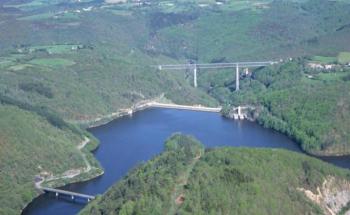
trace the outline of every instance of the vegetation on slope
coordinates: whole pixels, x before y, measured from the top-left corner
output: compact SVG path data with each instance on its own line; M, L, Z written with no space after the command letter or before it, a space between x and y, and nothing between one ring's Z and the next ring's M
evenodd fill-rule
M117 185L112 187L104 196L98 197L97 201L92 202L82 214L107 214L115 212L115 214L167 214L167 211L172 207L174 199L172 198L178 184L183 183L181 180L184 172L188 172L188 166L192 164L194 159L203 153L203 146L197 141L187 136L175 135L167 140L163 154L134 169L122 180Z
M77 170L85 168L85 163L81 152L77 148L78 144L83 141L83 137L67 128L59 128L53 125L43 117L32 112L26 111L17 107L8 105L0 105L0 182L0 214L20 214L21 210L35 197L39 194L34 185L36 175L42 174L44 176L55 175L59 175L69 170ZM98 168L79 179L87 179L99 173ZM56 181L54 185L62 185L62 181ZM94 168L99 167L97 163L91 162ZM84 150L84 153L89 154L88 150ZM69 160L69 162L63 162L61 161ZM72 181L67 179L65 182ZM88 159L91 160L91 154Z
M47 126L51 126L66 135L80 136L80 131L61 119L80 122L102 117L122 108L130 107L140 101L157 97L164 93L165 97L177 103L217 105L216 101L199 89L191 87L192 75L189 71L175 72L158 71L152 66L161 63L171 63L186 62L190 59L200 62L223 62L241 60L272 59L309 54L316 54L322 56L334 56L339 53L338 60L347 63L349 48L349 4L345 1L310 0L290 1L226 1L219 5L216 1L177 1L173 3L158 1L138 6L130 2L122 4L111 5L89 0L73 1L57 0L53 1L35 0L2 0L0 4L0 103L13 105L32 112L47 120ZM328 102L325 106L310 113L300 113L295 117L294 110L273 108L281 100L275 99L285 94L267 96L265 100L255 94L260 88L264 92L267 87L252 79L252 90L247 90L245 99L263 105L267 110L266 114L261 114L260 122L277 129L278 120L264 120L263 116L271 116L279 120L284 112L291 113L283 118L288 124L291 136L302 142L305 149L311 152L330 149L338 153L344 145L347 150L348 135L348 123L345 119L342 124L340 118L348 116L348 107L339 101L340 111L334 110L338 115L329 121L324 120L317 114L330 113L324 110L333 105L335 101ZM199 71L199 86L223 103L230 99L234 104L243 101L243 96L232 95L232 72L205 74ZM328 96L333 96L340 90L346 94L347 88L342 84L336 89L329 85L322 85L335 78L327 75L319 76L328 80L317 83L312 96L320 92L326 87L330 88ZM4 131L13 129L11 123L3 123L0 128ZM8 151L15 151L17 144L7 144ZM34 162L26 169L35 169L39 162ZM7 138L23 138L22 131L20 133ZM330 137L320 134L325 131L332 131ZM301 124L297 118L302 116L306 118ZM49 156L41 161L50 163ZM290 86L290 81L278 82ZM331 122L335 122L337 126L332 130ZM13 183L7 177L4 184ZM297 95L303 91L298 89L294 89ZM325 103L320 94L318 99ZM25 152L20 150L18 157ZM292 83L301 82L293 79ZM350 79L345 75L344 81ZM23 124L29 121L18 121ZM24 159L17 162L25 163ZM321 121L321 127L316 126Z
M228 91L225 98L229 100L228 105L244 105L249 104L257 107L256 114L257 121L266 127L273 128L286 134L298 141L304 150L310 153L324 155L333 155L348 154L350 151L350 147L349 143L350 137L348 133L350 122L350 84L348 77L350 74L350 68L339 66L329 70L319 70L310 68L304 59L300 59L278 65L257 70L253 72L252 76L244 78L241 82L242 89L238 92ZM224 113L229 114L229 107Z
M141 165L133 170L118 183L109 189L106 193L95 200L84 209L81 214L172 214L320 214L324 212L324 204L317 205L306 197L301 188L314 192L330 177L337 181L349 180L349 171L338 168L314 158L300 154L283 150L269 149L254 149L225 147L205 150L198 156L203 147L192 138L187 136L175 135L166 142L166 151L145 164ZM182 186L182 191L176 194L181 198L172 198L178 184ZM189 174L186 181L178 180L183 173L187 172L190 167ZM333 191L350 193L349 187L340 191L333 183ZM173 211L171 204L177 205ZM193 159L199 159L193 165ZM345 207L347 202L343 203L341 207Z
M213 1L177 1L173 3L152 0L149 4L138 6L130 2L119 4L106 4L96 1L84 1L76 2L29 0L18 2L3 2L1 7L0 41L0 68L2 79L0 79L0 93L34 105L43 105L53 109L66 119L85 120L96 118L130 106L141 100L153 98L165 92L165 97L177 103L216 105L215 101L202 92L189 86L192 82L192 73L157 71L151 64L185 62L190 59L202 62L221 62L241 60L272 59L309 54L334 55L350 49L347 39L350 34L348 26L350 4L344 1L310 0L306 1L273 1L267 0L243 2L237 1L227 1L221 5ZM347 55L341 54L340 59L344 59ZM231 80L232 75L226 75ZM205 84L200 80L200 85Z
M165 97L177 103L216 105L215 101L204 93L190 86L192 82L191 77L184 78L184 73L175 73L164 71L159 71L153 66L162 61L174 61L164 56L154 57L143 52L140 48L151 32L147 27L147 22L142 15L126 16L115 14L95 3L88 7L84 4L77 3L75 4L63 4L59 7L49 5L39 10L27 11L20 8L16 13L9 11L9 6L5 7L3 22L0 26L0 31L5 33L0 35L3 47L0 52L0 69L2 78L0 80L0 93L32 105L45 106L58 112L61 117L70 120L88 120L103 116L122 108L127 108L140 101L157 97L164 93ZM59 14L75 13L77 18L73 20L45 17L33 19L17 19L23 16L46 12L55 11ZM89 11L77 12L90 7L95 8ZM40 5L45 3L40 1Z
M348 25L350 6L348 2L342 1L313 0L299 1L266 1L226 1L221 5L209 5L205 7L200 7L194 5L183 8L180 12L175 9L171 12L167 11L154 12L150 11L149 15L151 20L150 27L154 33L148 43L147 50L153 53L159 53L176 58L186 58L197 60L201 62L212 62L246 60L264 60L277 59L308 54L334 55L341 51L349 50L350 48L346 41L350 33ZM239 7L240 3L247 3L248 7Z

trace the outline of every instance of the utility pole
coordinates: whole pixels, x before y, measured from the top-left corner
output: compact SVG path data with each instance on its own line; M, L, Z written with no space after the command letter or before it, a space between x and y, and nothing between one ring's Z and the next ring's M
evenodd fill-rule
M237 62L236 67L236 89L234 90L239 91L239 65Z

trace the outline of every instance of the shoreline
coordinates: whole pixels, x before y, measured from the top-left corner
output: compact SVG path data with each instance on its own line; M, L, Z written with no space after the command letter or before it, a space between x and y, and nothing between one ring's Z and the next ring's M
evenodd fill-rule
M160 108L180 110L196 111L207 112L221 113L221 115L231 120L246 120L257 123L263 127L266 127L257 121L257 116L252 116L246 113L243 114L245 118L241 119L235 119L235 118L223 113L223 107L208 107L197 104L195 105L181 105L170 102L157 102L165 97L161 95L155 98L141 101L133 105L129 108L122 108L117 111L107 115L90 120L84 121L75 121L76 124L81 125L86 129L90 129L101 126L107 124L112 121L125 116L132 116L133 113L151 108ZM274 128L270 128L278 132L287 136L297 143L302 151L304 153L311 156L320 158L325 157L339 157L350 156L350 154L342 153L334 153L315 151L307 151L302 148L301 144L292 137ZM245 106L241 106L243 109L254 110L260 109L253 105L247 105ZM232 109L237 110L237 106Z
M104 125L112 121L125 116L130 116L134 113L151 108L160 108L182 110L195 111L208 112L221 113L222 107L213 108L200 105L181 105L170 103L165 103L157 102L155 98L152 100L148 100L137 103L129 108L120 109L116 112L114 112L105 116L96 118L87 122L81 122L77 121L72 123L83 125L87 125L86 128L87 129L93 128ZM104 174L103 168L100 174L96 175L91 178L86 178L81 180L65 183L61 186L64 186L75 183L80 183L94 179ZM87 162L86 157L83 151L82 151L85 147L91 140L86 137L84 137L88 139L85 139L82 144L81 142L77 147L83 155L84 159L84 162ZM23 212L33 201L44 193L41 192L23 207L20 214L24 213ZM45 178L44 180L39 182L39 188L36 183L34 183L35 190L39 190L40 185L45 182ZM71 176L72 179L81 175L88 172L82 172L77 175ZM57 180L63 179L65 178L54 178L55 182ZM95 159L96 159L93 152L91 152ZM56 187L61 187L59 186L53 186Z
M181 110L208 112L219 113L222 111L222 107L216 107L216 108L199 105L180 105L172 103L162 103L155 100L147 100L137 103L129 108L120 109L116 112L84 122L78 121L74 122L75 124L88 125L84 128L88 129L98 127L106 124L112 121L125 116L132 116L132 114L137 112L151 108L159 108ZM300 146L300 148L303 154L320 159L323 157L336 157L349 156L347 155L325 155L313 154L302 149L299 143L295 142ZM92 177L93 178L87 178L80 180L67 183L64 186L69 184L85 182L96 178L104 174L104 172L102 169L102 173ZM21 215L25 209L37 198L43 194L40 194L34 198L21 210ZM246 116L244 119L253 122L257 123L257 120L251 117ZM82 150L88 143L78 145L78 149ZM274 130L286 136L286 134L277 130L272 128ZM225 116L224 114L222 115L232 120L236 120L231 117ZM73 176L75 177L80 175L84 173L80 173L79 175ZM91 152L95 159L93 152ZM250 109L253 106L249 106Z
M44 194L46 193L42 191L42 186L40 185L44 183L57 182L57 184L49 187L57 188L71 184L85 182L96 178L99 177L104 174L104 171L102 167L100 168L97 167L92 165L91 164L86 156L86 152L83 151L86 146L90 143L91 143L91 139L85 136L84 135L84 140L77 145L76 147L79 151L80 152L86 167L82 168L82 169L83 170L78 173L73 173L75 172L67 173L72 170L67 170L61 174L57 176L52 176L48 178L44 178L42 177L40 178L41 180L37 182L34 182L34 187L37 192L37 195L21 209L20 214L24 214L23 213L29 205L39 197ZM65 182L61 180L67 180L71 179L72 181ZM93 153L94 152L90 152L97 161L98 161L95 157ZM91 173L92 170L96 171L94 175L94 172ZM83 178L79 179L82 175ZM90 176L87 174L91 174Z
M151 100L145 100L137 103L128 108L122 108L110 114L92 119L91 120L71 121L69 122L71 123L80 125L86 129L89 129L101 126L107 124L112 121L125 116L130 116L134 113L151 108L163 108L167 109L186 110L191 111L208 112L219 113L223 110L221 106L217 107L210 107L199 105L182 105L171 103L167 103L157 102L158 99L153 99Z

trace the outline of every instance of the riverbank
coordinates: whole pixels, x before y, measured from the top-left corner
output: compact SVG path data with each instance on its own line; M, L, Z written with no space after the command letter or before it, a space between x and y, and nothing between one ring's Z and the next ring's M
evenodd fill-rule
M162 94L161 96L154 99L146 100L137 103L129 108L121 109L117 111L103 117L99 117L85 124L87 128L97 127L110 122L118 118L125 116L130 116L134 113L140 111L150 108L161 108L172 109L185 110L205 112L212 112L219 113L224 109L221 107L207 107L200 105L179 105L170 102L172 101L164 100L167 102L160 102L163 98ZM269 128L258 121L258 118L262 108L249 105L240 107L233 107L228 115L223 113L223 115L231 119L235 119L234 112L237 112L239 108L243 117L238 119L245 119L253 122L257 122L265 127ZM311 153L303 149L304 152L313 156L323 156L325 155L315 154ZM80 144L80 150L88 143L86 141L84 144ZM61 178L57 178L54 180L60 180L69 177L62 177ZM273 129L284 134L289 135L274 128ZM103 174L103 172L96 176L97 177ZM94 177L90 178L85 180L93 179ZM81 182L86 180L80 181L74 181L77 182ZM71 178L76 176L71 175ZM71 172L72 175L75 172ZM87 162L86 159L83 161Z
M66 188L69 190L76 191L81 193L97 195L105 192L113 184L127 174L127 171L131 169L141 162L148 161L164 149L163 143L166 137L175 132L180 132L193 135L198 138L209 148L214 148L218 146L230 146L236 148L231 150L237 150L237 147L249 147L284 148L301 153L299 146L283 135L270 129L265 129L255 123L252 123L247 120L239 122L226 119L215 113L190 111L185 111L167 110L160 108L156 108L135 114L133 117L125 117L122 119L114 121L107 126L103 126L89 130L93 135L101 141L100 147L94 154L95 158L99 161L104 168L106 173L102 176L90 181L82 183L77 183ZM53 198L41 198L38 203L34 203L33 206L26 215L49 214L60 214L55 212L55 208L60 207L66 207L63 212L67 214L76 214L79 206L66 204L66 202L58 201ZM341 161L348 168L349 159ZM339 163L330 161L333 165Z
M86 166L78 169L70 169L58 175L47 175L47 173L39 173L36 177L34 184L35 189L38 191L38 195L35 197L28 203L22 209L21 213L37 198L44 193L42 190L42 186L55 188L64 186L69 184L87 181L91 180L104 174L104 171L101 166L97 163L91 160L96 158L91 154L91 150L95 148L95 146L90 147L91 149L88 149L89 144L93 144L93 141L89 138L85 136L83 141L80 142L76 147L80 154Z
M147 104L148 106L148 108L167 108L172 109L187 110L196 111L209 112L213 112L220 113L222 109L222 107L213 108L211 107L207 107L200 105L195 105L191 106L187 105L180 105L167 103L151 102Z
M100 126L108 123L118 118L125 116L130 116L134 113L140 111L150 108L163 108L183 110L197 111L208 112L213 112L220 113L222 109L222 106L216 107L207 107L199 104L193 105L182 105L176 104L169 100L163 97L165 95L161 95L153 99L143 100L135 104L128 108L123 108L104 116L97 117L93 119L89 120L82 120L70 121L70 123L77 124L85 128L92 128Z
M160 214L205 213L209 211L220 212L237 212L237 214L281 214L302 214L306 213L315 214L337 214L348 209L347 205L350 200L350 190L348 178L349 170L340 169L304 154L277 149L267 149L220 147L204 150L205 146L199 144L192 137L176 134L167 140L164 146L164 151L144 164L140 165L111 187L101 196L85 207L80 213L85 215L96 214L122 214L126 208L129 213L138 213L141 209L144 214ZM248 207L243 203L248 200L258 207ZM283 207L271 207L271 205L280 205ZM256 140L261 143L261 136ZM276 170L282 173L276 175Z
M84 137L84 140L80 143L78 144L76 148L78 149L81 156L86 166L78 169L70 169L59 175L53 176L55 175L51 175L48 177L42 177L39 175L36 177L41 180L35 183L35 187L40 190L42 184L49 187L56 187L63 186L70 183L79 182L89 180L104 174L104 172L102 168L98 166L94 166L91 161L90 162L87 156L87 151L83 152L84 148L92 141L87 137Z
M297 134L302 132L295 128L286 121L277 116L276 116L265 107L261 106L245 105L247 106L241 106L241 114L243 118L252 122L255 122L264 127L272 129L278 132L287 136L294 141L299 144L301 148L306 154L317 157L337 157L348 156L350 153L350 147L344 144L333 144L328 146L324 148L309 148L305 146L305 138L300 138ZM222 111L223 116L236 121L237 107L224 107ZM311 136L309 138L315 138L317 137Z
M39 191L42 184L49 187L59 187L74 183L82 182L86 181L91 180L104 174L104 171L99 167L92 167L91 163L97 163L90 161L96 157L92 154L90 152L98 146L89 147L93 149L87 149L91 142L91 139L84 137L84 140L78 144L77 148L80 152L86 166L81 169L70 169L59 175L50 175L45 178L41 178L40 181L36 182L34 186ZM221 111L221 107L214 108L210 107L206 107L201 105L179 105L171 103L169 100L164 99L162 95L156 98L139 102L129 108L121 109L108 115L94 119L89 121L71 122L72 123L78 124L86 128L90 128L97 127L110 122L118 118L125 116L129 116L136 112L144 110L150 108L164 108L184 110L207 112L214 112L218 113ZM36 198L40 195L36 197L24 207L22 211ZM158 101L163 101L163 103Z

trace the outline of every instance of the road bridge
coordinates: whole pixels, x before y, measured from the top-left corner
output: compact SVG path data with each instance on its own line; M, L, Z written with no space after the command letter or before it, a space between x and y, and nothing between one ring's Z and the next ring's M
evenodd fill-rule
M60 195L70 196L73 201L76 198L80 198L85 199L89 202L91 200L95 199L95 196L83 194L69 191L52 188L46 187L40 187L39 189L45 192L50 193L54 193L56 196L57 197Z
M236 91L240 90L239 89L240 68L265 67L263 66L266 66L275 64L278 62L272 61L258 61L254 62L243 62L221 63L209 63L199 64L195 63L183 64L173 64L159 65L156 67L160 70L192 70L193 72L193 83L194 87L197 87L197 75L198 69L220 69L231 68L235 68Z

